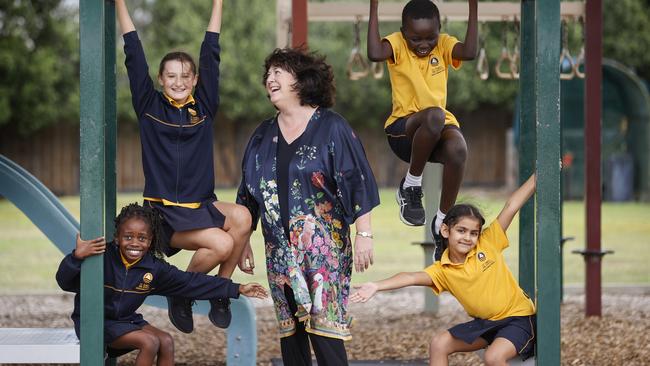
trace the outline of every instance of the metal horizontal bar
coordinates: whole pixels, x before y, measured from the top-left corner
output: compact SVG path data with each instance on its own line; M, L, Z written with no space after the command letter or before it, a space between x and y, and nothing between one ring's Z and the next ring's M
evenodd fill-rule
M308 2L308 20L314 22L351 22L357 19L368 21L369 6L366 2L345 2L341 1L324 3ZM515 17L520 19L521 2L478 2L478 20L487 22L513 20ZM437 3L441 14L447 21L466 21L468 16L468 5L464 3L452 2ZM405 2L380 2L378 9L379 21L401 21L401 14ZM565 18L577 18L584 15L585 6L583 2L562 2L561 7L561 16Z

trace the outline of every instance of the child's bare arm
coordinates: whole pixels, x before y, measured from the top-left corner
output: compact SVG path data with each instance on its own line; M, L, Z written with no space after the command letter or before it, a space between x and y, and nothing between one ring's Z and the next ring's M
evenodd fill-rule
M74 257L78 259L84 259L91 256L101 254L105 252L106 247L106 243L105 238L101 237L89 240L82 240L79 234L77 234L76 243L76 247L74 253Z
M508 228L514 217L521 208L531 196L534 193L536 185L536 177L533 173L525 183L514 192L510 196L504 207L497 217L498 222L504 231Z
M220 33L222 18L222 8L223 0L213 0L213 5L211 13L211 17L208 26L207 31L216 33Z
M386 41L382 41L379 34L378 23L378 0L370 0L370 8L367 41L367 55L370 60L376 62L384 61L392 57L393 53L391 45Z
M115 3L118 21L122 35L130 32L135 30L135 27L129 14L128 9L125 2L127 0L116 0Z
M354 302L367 302L376 292L381 291L397 289L410 286L432 286L433 282L428 274L422 271L417 272L401 272L389 278L375 282L369 282L353 287L358 290L350 296L350 300Z
M267 290L261 285L257 283L249 283L247 284L241 284L239 287L239 293L245 296L250 297L254 297L262 299L267 298L268 294Z
M477 4L478 0L469 0L469 8L468 25L464 42L460 42L455 45L452 51L452 58L459 60L472 60L476 58L478 49L478 35L477 12Z

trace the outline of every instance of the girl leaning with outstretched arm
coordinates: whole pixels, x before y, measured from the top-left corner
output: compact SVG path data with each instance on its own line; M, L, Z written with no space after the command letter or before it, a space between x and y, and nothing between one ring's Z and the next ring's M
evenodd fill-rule
M535 176L533 175L519 188L510 197L496 219L486 229L481 230L485 220L477 208L467 204L458 204L451 208L441 227L441 235L448 245L439 261L420 272L402 272L381 281L365 283L356 287L357 291L349 298L354 302L366 302L378 291L392 290L409 286L428 286L437 294L447 290L455 297L474 320L453 327L434 336L430 344L430 365L447 365L448 356L453 353L474 351L487 347L485 358L486 365L505 365L508 360L518 355L526 358L533 355L535 340L535 307L528 295L521 289L506 264L502 252L510 244L505 233L515 215L535 191Z

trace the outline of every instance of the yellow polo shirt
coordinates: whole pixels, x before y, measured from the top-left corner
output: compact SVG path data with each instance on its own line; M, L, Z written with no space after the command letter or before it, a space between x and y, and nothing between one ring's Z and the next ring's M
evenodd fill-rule
M470 316L487 320L498 320L513 316L526 316L535 314L535 305L519 286L505 262L502 251L509 246L508 238L496 219L488 228L481 233L477 245L467 255L464 263L456 264L450 262L447 249L443 254L441 260L435 263L424 270L430 277L434 284L432 288L435 293L439 294L444 291L449 291L460 303Z
M458 69L461 65L461 61L452 59L452 51L455 45L459 42L457 38L444 33L440 33L437 45L431 52L428 57L419 57L410 50L401 32L396 32L384 38L391 44L393 51L393 58L387 61L392 90L393 109L383 128L385 128L392 124L396 119L407 116L430 107L439 107L446 111L446 124L460 125L453 114L446 110L448 66Z

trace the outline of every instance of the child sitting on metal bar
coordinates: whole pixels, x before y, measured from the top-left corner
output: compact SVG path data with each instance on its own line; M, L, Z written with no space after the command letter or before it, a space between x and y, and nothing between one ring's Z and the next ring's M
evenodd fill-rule
M434 336L430 344L429 365L447 365L449 355L458 352L468 352L487 348L484 358L487 365L501 365L518 355L525 359L533 355L535 342L535 306L529 297L520 287L505 262L502 252L510 244L505 233L515 215L535 191L535 175L532 175L523 185L512 194L496 219L485 230L481 230L485 220L477 208L468 204L457 204L450 209L441 227L441 235L448 245L440 260L422 271L399 273L387 279L355 286L357 290L350 298L353 302L366 302L378 291L392 290L409 286L428 286L437 294L447 290L455 297L474 320L460 324Z
M132 96L132 103L139 122L145 183L143 195L145 204L158 210L162 216L166 245L163 251L169 257L182 249L195 251L186 270L193 272L209 273L219 265L218 276L230 278L238 264L245 273L252 273L254 266L252 252L245 245L250 235L251 217L247 209L242 206L218 200L214 193L214 170L213 143L214 125L219 105L220 39L223 0L212 0L212 10L201 48L198 68L189 54L179 51L167 53L160 62L157 81L162 90L157 91L150 76L143 47L124 0L116 0L116 13L124 41L125 62ZM168 297L169 319L175 327L185 333L193 332L192 299ZM230 301L218 299L211 302L209 318L217 327L227 328L231 322Z
M425 213L422 203L422 175L427 161L444 164L440 204L433 227L434 241L440 244L439 231L445 215L455 202L463 177L467 151L466 143L455 116L446 109L448 67L459 69L462 60L473 60L477 54L477 0L469 0L469 12L468 25L464 43L452 36L441 32L441 24L439 10L431 0L411 0L404 6L402 14L402 25L399 31L380 39L378 25L378 0L371 0L368 28L367 51L369 59L376 62L387 61L392 88L393 109L384 126L390 147L400 159L410 164L406 177L402 179L396 193L402 222L411 226L421 226L425 224ZM435 260L439 260L443 248L436 248Z
M108 347L109 354L122 354L134 349L139 350L135 365L151 365L157 356L157 365L172 365L174 361L173 339L170 334L149 324L136 311L149 295L175 296L194 299L238 298L240 294L251 297L263 298L267 297L267 292L261 285L254 283L241 285L233 282L229 279L196 272L186 272L178 269L162 260L162 232L159 215L154 209L133 203L124 207L115 220L115 240L107 244L103 237L85 241L77 235L76 248L62 260L56 275L57 282L63 290L76 293L72 318L77 336L80 337L80 284L81 264L85 258L104 253L104 342Z

